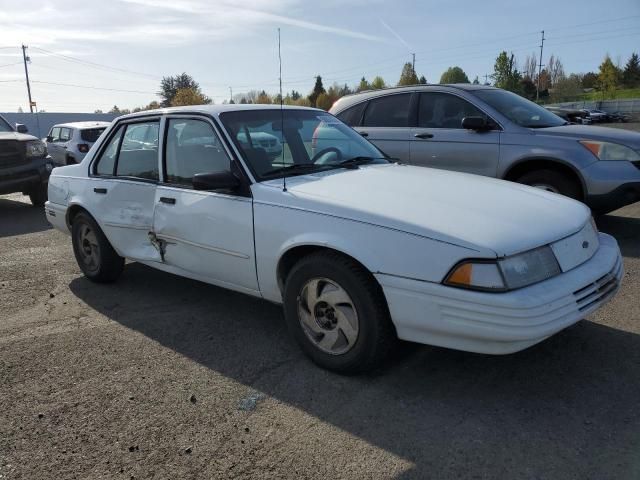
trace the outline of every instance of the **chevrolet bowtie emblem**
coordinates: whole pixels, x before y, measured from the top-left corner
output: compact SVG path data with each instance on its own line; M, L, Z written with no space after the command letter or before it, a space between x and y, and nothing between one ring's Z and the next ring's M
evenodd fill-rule
M587 249L589 247L589 243L588 241L584 241L582 244L582 248L585 249Z

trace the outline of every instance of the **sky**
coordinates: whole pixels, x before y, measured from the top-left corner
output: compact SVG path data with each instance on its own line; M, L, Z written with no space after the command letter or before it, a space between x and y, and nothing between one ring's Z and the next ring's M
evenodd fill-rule
M38 108L51 112L79 112L108 111L114 104L121 108L141 107L158 98L156 94L162 77L187 72L201 85L202 91L219 104L230 97L230 86L235 94L252 90L278 91L277 28L281 28L283 91L296 90L306 95L313 87L315 75L322 75L325 87L333 83L356 85L363 75L369 80L380 74L389 85L398 81L403 64L416 55L416 73L437 84L444 69L457 64L472 78L492 73L496 56L503 50L514 53L522 66L526 55L539 52L541 30L545 30L543 64L552 53L561 58L566 72L596 71L605 54L624 65L632 52L640 52L640 0L538 0L534 3L515 0L392 0L241 0L72 0L64 1L0 0L0 111L29 111L21 44L27 45L32 96Z

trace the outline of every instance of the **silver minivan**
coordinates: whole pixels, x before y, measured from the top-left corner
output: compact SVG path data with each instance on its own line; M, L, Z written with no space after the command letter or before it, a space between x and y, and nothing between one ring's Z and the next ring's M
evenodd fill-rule
M420 85L369 91L343 97L334 104L330 112L354 128L389 156L409 164L471 173L504 179L526 184L581 200L598 213L605 213L640 200L640 133L610 128L571 124L540 106L513 93L493 87L469 84L449 85ZM317 131L314 137L314 145L322 146L322 131Z

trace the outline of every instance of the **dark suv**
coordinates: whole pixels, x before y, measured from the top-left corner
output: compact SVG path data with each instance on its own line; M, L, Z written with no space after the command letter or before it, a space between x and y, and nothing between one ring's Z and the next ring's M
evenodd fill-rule
M47 199L47 182L53 166L45 145L42 141L31 135L26 134L27 129L22 125L17 130L0 115L0 195L19 192L29 196L33 206L43 206Z

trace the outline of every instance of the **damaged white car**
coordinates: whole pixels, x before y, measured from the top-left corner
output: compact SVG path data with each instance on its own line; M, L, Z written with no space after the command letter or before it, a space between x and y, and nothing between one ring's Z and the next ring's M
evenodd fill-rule
M80 164L54 169L49 182L49 199L45 208L49 223L72 236L74 253L85 276L96 282L114 281L122 273L125 257L162 270L283 304L287 324L301 347L317 364L336 371L351 372L368 370L385 358L396 338L468 351L499 355L519 351L543 340L595 311L616 294L624 271L619 249L613 237L597 232L587 207L577 201L527 186L478 176L390 163L378 149L331 115L321 110L267 106L223 105L175 108L138 113L117 118ZM283 152L275 159L259 140L273 136ZM154 139L140 143L129 136L142 126ZM320 125L323 130L323 149L313 148L313 133Z

